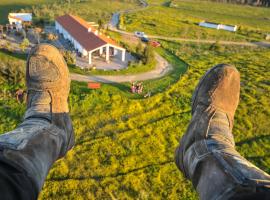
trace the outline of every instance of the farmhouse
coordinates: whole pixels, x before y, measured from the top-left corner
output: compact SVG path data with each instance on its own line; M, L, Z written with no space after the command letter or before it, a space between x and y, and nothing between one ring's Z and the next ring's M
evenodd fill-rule
M77 52L81 54L84 57L88 57L88 64L92 64L92 55L97 53L101 56L105 51L105 59L108 63L110 55L115 55L121 51L122 53L121 60L125 62L125 54L126 50L118 45L117 43L94 28L91 24L76 16L67 14L57 18L55 23L55 27L58 32L63 35L64 38L69 40L73 45Z
M203 21L199 23L199 26L210 28L212 28L220 30L225 30L233 32L236 32L237 30L237 26L235 25L226 25L214 23L205 21Z
M32 13L9 13L8 18L10 26L11 25L15 25L17 29L22 29L22 28L24 24L29 24L27 25L31 24L32 20Z

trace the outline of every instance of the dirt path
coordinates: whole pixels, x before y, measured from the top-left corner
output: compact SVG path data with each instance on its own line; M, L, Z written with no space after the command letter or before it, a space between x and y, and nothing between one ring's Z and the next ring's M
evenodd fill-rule
M136 12L147 8L150 5L144 0L139 0L141 3L141 8L133 9L120 12L116 13L114 13L109 24L108 28L113 31L117 32L124 35L134 36L134 34L133 33L119 30L117 26L119 22L119 19L120 13L127 13ZM193 39L182 38L176 37L170 37L155 35L148 35L149 38L156 39L161 39L173 41L179 41L197 43L199 43L212 44L217 42L214 40ZM219 44L226 45L248 46L253 46L270 47L270 42L245 42L227 41L219 41Z
M92 81L106 83L117 83L126 82L141 81L146 80L159 78L165 76L168 72L172 70L172 66L169 64L167 60L166 60L158 54L156 52L155 57L157 61L157 64L154 70L147 72L139 74L129 75L94 75L90 76L77 74L71 74L71 79L74 80L82 82L87 82Z
M181 38L175 37L171 37L152 35L148 35L149 38L156 39L160 39L174 41L179 41L197 43L199 43L212 44L217 42L214 40L193 39ZM219 41L218 40L219 44L225 45L229 45L246 46L257 46L266 47L270 47L270 42L245 42L227 41ZM119 30L116 28L110 28L110 30L117 32L124 35L134 36L134 34L133 33Z

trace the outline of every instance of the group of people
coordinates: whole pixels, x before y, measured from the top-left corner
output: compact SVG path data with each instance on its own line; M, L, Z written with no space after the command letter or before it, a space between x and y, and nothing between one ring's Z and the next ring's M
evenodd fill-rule
M143 91L143 86L142 82L136 83L133 82L131 86L131 92L134 93L141 94Z

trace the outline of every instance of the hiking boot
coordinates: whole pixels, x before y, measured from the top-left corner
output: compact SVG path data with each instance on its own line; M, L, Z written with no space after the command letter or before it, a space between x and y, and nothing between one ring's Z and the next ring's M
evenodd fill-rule
M252 194L261 199L269 199L270 193L270 176L249 162L238 153L235 149L235 144L232 132L235 112L238 106L240 90L240 75L236 68L224 64L220 64L210 69L203 77L196 88L192 98L192 118L188 128L181 140L179 147L177 147L175 156L176 164L186 178L190 179L202 200L223 199L242 199L253 198Z
M48 44L40 44L31 50L27 62L26 70L27 96L27 110L26 110L23 123L16 129L0 136L0 144L4 157L25 170L35 185L36 190L40 191L51 166L56 160L64 156L74 145L74 135L71 120L68 113L68 98L70 86L70 81L68 69L63 57L56 48Z

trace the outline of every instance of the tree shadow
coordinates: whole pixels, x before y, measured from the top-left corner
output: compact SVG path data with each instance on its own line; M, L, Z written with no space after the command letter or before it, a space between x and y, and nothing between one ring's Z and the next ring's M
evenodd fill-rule
M113 174L105 175L100 175L88 176L70 177L53 177L46 180L49 181L57 181L74 180L81 180L92 179L97 181L102 180L106 178L116 178L120 176L124 176L130 174L130 173L134 173L138 171L148 169L146 168L151 168L163 166L165 165L174 163L174 160L170 160L166 161L158 163L154 163L150 164L140 167L128 170L124 172L118 172Z
M250 138L240 141L235 144L238 146L240 146L244 144L251 144L253 142L257 142L255 141L266 139L270 139L270 135L261 135L259 136L258 136Z
M28 54L22 54L11 52L5 49L0 49L0 52L7 55L17 59L25 60L26 62Z

